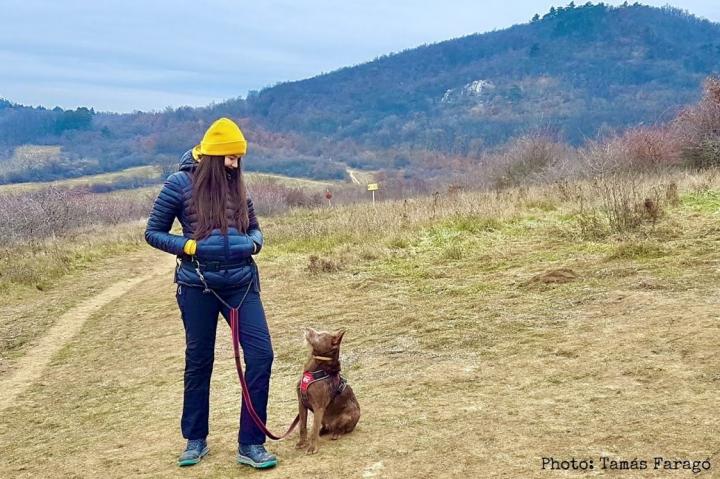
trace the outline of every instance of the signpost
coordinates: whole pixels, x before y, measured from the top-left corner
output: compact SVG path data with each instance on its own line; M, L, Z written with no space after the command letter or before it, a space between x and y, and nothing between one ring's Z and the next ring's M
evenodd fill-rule
M379 184L377 183L370 183L367 188L369 189L367 190L372 192L372 194L373 206L375 203L375 191L379 190Z
M326 190L325 197L326 198L328 202L328 206L331 207L331 203L332 193L328 190Z

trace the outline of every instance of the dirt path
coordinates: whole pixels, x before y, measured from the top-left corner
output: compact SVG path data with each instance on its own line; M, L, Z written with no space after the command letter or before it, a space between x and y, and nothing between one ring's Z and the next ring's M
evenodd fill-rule
M354 184L361 184L359 180L355 177L353 170L352 170L348 168L347 171L350 177L350 178Z
M16 398L39 378L55 354L63 348L81 329L88 318L103 307L119 298L140 284L160 274L166 275L174 262L174 257L166 255L168 259L154 264L148 273L118 282L94 296L82 302L61 315L43 337L21 358L17 362L14 368L14 372L0 380L0 390L4 391L0 399L0 412L13 404Z

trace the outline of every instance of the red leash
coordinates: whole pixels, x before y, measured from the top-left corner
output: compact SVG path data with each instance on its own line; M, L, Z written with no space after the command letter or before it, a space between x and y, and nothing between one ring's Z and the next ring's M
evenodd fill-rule
M251 417L255 423L264 433L268 437L273 440L281 440L285 438L292 432L299 422L299 415L297 415L287 431L280 436L278 436L269 431L254 409L248 390L242 368L239 352L239 306L235 308L230 308L230 323L232 334L232 338L235 362L238 375L241 385L242 395L247 409Z
M268 437L273 440L281 440L285 438L292 432L299 422L300 418L298 413L287 431L283 435L278 436L269 431L254 409L243 372L239 351L239 309L253 284L256 279L254 278L250 281L243 297L237 307L233 308L226 302L213 290L209 288L203 274L202 274L199 261L193 256L193 262L196 271L204 286L204 293L210 292L225 306L229 309L230 321L235 362L238 375L240 381L243 399L245 405L253 421L264 433Z

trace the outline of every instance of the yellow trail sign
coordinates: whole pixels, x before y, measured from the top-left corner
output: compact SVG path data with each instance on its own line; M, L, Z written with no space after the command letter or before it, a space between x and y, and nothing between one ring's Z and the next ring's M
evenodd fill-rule
M368 187L368 191L375 191L379 189L379 185L376 183L370 183L372 184L368 184L367 189Z

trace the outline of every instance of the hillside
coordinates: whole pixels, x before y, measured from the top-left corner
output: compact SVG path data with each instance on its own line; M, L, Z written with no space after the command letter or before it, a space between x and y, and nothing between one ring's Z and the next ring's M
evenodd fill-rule
M719 448L718 346L718 208L720 193L717 172L636 179L631 184L650 190L676 184L680 195L663 206L663 215L621 235L608 229L595 184L565 185L574 192L554 187L507 190L500 195L477 193L369 205L303 210L261 220L268 243L258 257L263 296L275 352L268 421L274 431L285 427L297 412L295 389L306 353L301 328L346 329L342 353L343 368L364 412L355 432L336 441L323 437L317 457L294 449L297 435L268 447L279 455L279 466L262 474L270 478L292 477L547 477L554 473L541 468L541 457L594 459L596 471L555 473L569 477L604 476L599 457L649 459L659 456L711 462L715 471ZM0 329L9 341L0 342L0 448L7 453L3 471L7 477L105 477L179 477L175 459L183 444L177 425L181 406L184 337L172 283L172 258L143 244L141 225L130 225L136 232L125 250L77 268L42 291L16 286L0 299ZM219 328L212 392L210 455L189 472L193 477L224 477L251 473L233 463L240 396L227 327ZM681 472L649 470L647 478Z
M518 135L538 131L575 145L604 134L633 125L659 123L673 118L680 108L699 99L703 78L720 71L720 26L671 7L657 8L636 4L617 7L590 4L557 8L526 23L502 30L460 38L384 56L370 62L301 81L280 84L240 98L202 108L180 108L151 113L108 114L81 107L74 111L24 107L0 100L0 182L34 181L113 171L138 165L171 163L200 137L206 126L221 114L240 119L251 143L247 160L248 170L328 180L346 179L346 168L409 170L418 178L457 158L471 164L484 152ZM53 171L39 168L31 171L1 166L12 161L15 146L30 143L62 146L62 154Z
M525 24L499 31L468 36L383 57L369 63L309 79L269 88L248 99L249 114L261 119L268 128L330 136L337 140L347 139L374 147L404 146L413 149L434 149L469 154L532 129L547 129L576 145L606 128L620 128L642 122L653 123L670 118L678 108L699 98L701 80L710 73L720 71L720 25L698 19L679 10L636 5L616 8L591 4L580 7L558 8Z

